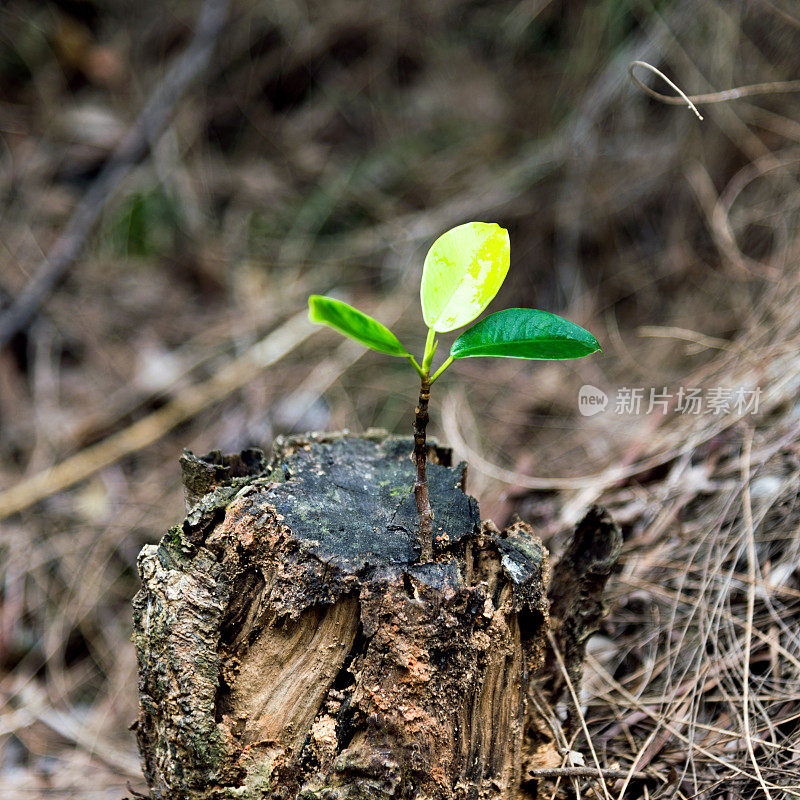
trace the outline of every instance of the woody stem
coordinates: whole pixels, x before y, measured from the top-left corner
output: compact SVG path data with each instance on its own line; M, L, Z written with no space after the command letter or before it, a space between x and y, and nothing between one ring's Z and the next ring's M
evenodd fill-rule
M427 563L433 561L433 513L430 505L426 465L427 457L426 430L429 419L428 410L431 382L429 376L425 374L421 379L421 383L418 404L415 409L414 436L414 456L417 472L414 487L414 492L419 518L419 529L421 553L420 559L421 563Z

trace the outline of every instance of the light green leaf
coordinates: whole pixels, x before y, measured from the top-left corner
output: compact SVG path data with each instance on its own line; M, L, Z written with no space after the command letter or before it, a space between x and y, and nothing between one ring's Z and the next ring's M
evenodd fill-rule
M318 295L311 295L309 299L309 318L312 322L326 324L347 336L376 351L393 356L408 357L409 353L393 333L379 322L353 307L341 301Z
M424 320L428 326L438 332L450 331L465 325L477 317L488 305L497 293L505 278L510 264L510 244L507 230L494 223L470 222L451 229L437 239L426 256L422 277L420 294Z
M449 352L454 359L481 356L551 360L560 360L582 357L601 350L600 345L592 334L580 327L556 315L541 310L513 308L491 314L463 333L456 339Z

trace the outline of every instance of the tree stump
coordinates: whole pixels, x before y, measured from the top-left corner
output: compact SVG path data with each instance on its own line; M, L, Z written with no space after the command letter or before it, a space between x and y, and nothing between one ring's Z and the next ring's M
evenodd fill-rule
M135 727L147 782L158 800L414 798L437 800L522 798L522 750L526 726L528 682L543 660L547 619L547 552L526 524L518 522L502 533L492 523L481 523L477 502L464 492L465 465L451 466L449 450L430 446L429 478L435 535L434 562L420 565L411 439L376 434L365 436L331 435L279 440L268 463L254 450L232 458L216 453L202 459L184 454L184 479L191 508L183 524L170 530L158 544L144 547L138 561L142 587L134 601L134 641L138 655L141 708Z

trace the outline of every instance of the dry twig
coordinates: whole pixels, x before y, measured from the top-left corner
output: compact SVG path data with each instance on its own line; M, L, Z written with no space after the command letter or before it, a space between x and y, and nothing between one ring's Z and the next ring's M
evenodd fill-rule
M183 390L162 407L124 429L66 459L60 463L24 480L0 494L0 519L5 518L55 493L70 487L116 461L151 444L175 427L211 405L223 399L252 380L255 374L277 362L318 330L311 326L305 311L297 314L242 354L232 360L222 369L206 381Z
M0 348L4 347L11 337L25 326L81 253L105 206L133 168L145 155L164 126L177 101L207 65L227 16L228 0L205 0L193 37L187 48L171 67L141 112L136 122L114 151L97 178L75 208L65 228L22 291L0 317Z

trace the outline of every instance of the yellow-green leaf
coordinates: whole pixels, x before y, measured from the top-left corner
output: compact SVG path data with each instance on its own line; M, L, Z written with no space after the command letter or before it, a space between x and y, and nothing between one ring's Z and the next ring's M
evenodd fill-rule
M343 334L378 352L394 356L409 357L408 351L391 331L379 322L344 302L319 295L311 295L309 299L309 317L312 322L328 325Z
M560 360L582 357L601 350L600 345L592 334L579 326L554 314L534 309L512 308L491 314L460 335L451 346L450 354L454 359L482 356L550 360Z
M505 278L510 264L510 244L507 230L494 223L471 222L453 228L438 238L430 249L425 259L420 292L423 316L427 326L438 332L450 331L465 325L477 317L488 305L497 293Z

